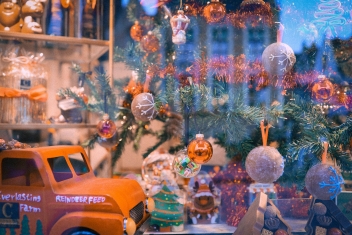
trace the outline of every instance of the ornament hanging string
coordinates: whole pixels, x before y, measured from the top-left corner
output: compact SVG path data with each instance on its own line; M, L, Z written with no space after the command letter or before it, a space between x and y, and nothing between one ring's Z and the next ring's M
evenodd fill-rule
M261 132L263 144L263 146L267 146L267 142L268 138L269 128L272 126L269 124L265 126L265 122L263 119L260 123Z
M280 22L276 22L274 23L279 24L279 28L277 32L277 42L280 43L282 42L282 40L284 28L283 24L280 23Z
M107 115L108 111L107 100L107 95L105 91L103 96L104 104L104 113L106 113Z
M146 74L146 78L143 88L143 92L147 92L149 91L149 87L152 76L148 73L150 72L148 70Z
M324 151L322 155L322 163L325 164L326 162L327 157L328 145L329 145L328 142L323 142L324 150Z

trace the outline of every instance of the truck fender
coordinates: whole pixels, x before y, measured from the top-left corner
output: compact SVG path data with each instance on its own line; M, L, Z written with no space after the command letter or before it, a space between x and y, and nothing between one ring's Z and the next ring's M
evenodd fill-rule
M73 212L65 215L58 220L51 229L50 235L62 235L65 231L76 228L87 228L101 235L110 234L113 232L115 234L123 234L124 230L124 217L118 214L97 212Z

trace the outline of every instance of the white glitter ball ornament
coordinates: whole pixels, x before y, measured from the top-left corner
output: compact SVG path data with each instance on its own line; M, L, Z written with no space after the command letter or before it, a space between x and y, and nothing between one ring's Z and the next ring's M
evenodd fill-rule
M284 160L280 153L278 152L276 148L268 146L260 146L253 149L247 156L245 164L246 170L249 176L254 180L259 183L271 183L275 181L283 174L284 168Z

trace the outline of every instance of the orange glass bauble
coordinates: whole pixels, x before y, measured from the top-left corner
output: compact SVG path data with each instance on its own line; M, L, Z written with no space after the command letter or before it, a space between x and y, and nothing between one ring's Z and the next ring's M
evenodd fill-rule
M109 119L109 115L104 113L103 120L99 121L98 125L97 126L97 130L100 137L105 138L109 138L113 137L116 132L116 127L115 123L111 120Z
M323 75L321 75L317 78L320 79L316 82L314 84L312 88L312 95L313 99L319 102L325 102L329 100L332 96L334 93L334 86L331 81Z
M140 25L138 21L135 21L135 24L131 27L130 31L130 35L132 39L136 41L140 41L142 38L143 33L143 29L141 25Z
M208 5L204 7L203 11L203 15L208 23L215 23L219 22L225 17L226 13L226 8L223 4L218 1L220 0L211 0L211 1Z
M203 164L209 161L211 158L213 154L213 150L212 146L208 141L204 139L204 135L202 134L197 134L195 139L190 142L187 148L187 153L190 159L194 162L198 164Z
M140 43L141 43L142 48L147 52L149 53L151 52L155 52L159 50L159 41L157 37L150 31L149 31L147 35L143 36Z
M190 4L186 3L183 8L184 8L184 12L188 15L192 16L196 16L198 15L198 11L196 7L195 8L194 4Z

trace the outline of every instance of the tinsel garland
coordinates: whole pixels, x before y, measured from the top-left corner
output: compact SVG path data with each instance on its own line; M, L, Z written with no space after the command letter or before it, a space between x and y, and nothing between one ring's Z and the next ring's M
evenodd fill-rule
M193 81L197 83L204 82L209 75L218 80L221 80L231 84L238 83L244 83L261 88L270 85L276 87L281 87L284 89L291 89L296 87L311 86L312 84L317 78L319 74L317 71L310 71L303 73L290 72L281 77L277 76L269 76L262 64L258 61L251 62L246 60L245 55L242 54L236 57L231 55L227 57L222 56L205 59L197 59L187 70L192 76Z

